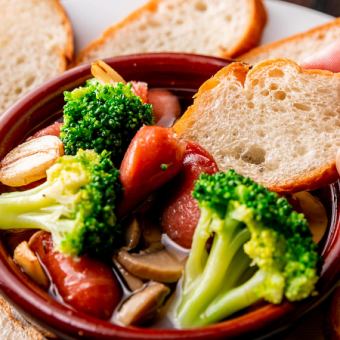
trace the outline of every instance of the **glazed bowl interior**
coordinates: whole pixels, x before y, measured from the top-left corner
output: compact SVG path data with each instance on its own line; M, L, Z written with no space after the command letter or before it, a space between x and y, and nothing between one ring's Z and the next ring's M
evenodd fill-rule
M57 301L27 278L14 263L4 234L0 232L0 288L3 294L32 321L62 337L72 338L82 336L100 339L116 338L125 339L174 339L186 338L193 339L220 338L251 335L252 338L272 334L284 327L319 303L330 292L339 276L340 266L339 183L337 182L316 192L326 207L329 219L328 229L319 246L324 259L318 289L319 295L294 305L287 302L277 306L266 304L240 314L228 320L208 327L189 330L160 329L129 327L120 327L109 322L96 319L76 311ZM202 56L182 54L147 54L113 58L105 61L114 68L127 80L136 80L148 82L150 88L163 88L170 89L179 97L183 111L192 101L192 96L203 82L229 62L225 60ZM60 118L63 105L63 91L72 89L83 84L85 80L91 77L89 65L84 65L69 71L32 92L5 113L0 120L0 159L12 148L34 132Z

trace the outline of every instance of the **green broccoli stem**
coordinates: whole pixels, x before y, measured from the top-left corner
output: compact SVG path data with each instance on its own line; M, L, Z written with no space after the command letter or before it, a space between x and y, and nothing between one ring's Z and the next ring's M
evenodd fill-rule
M249 232L245 229L235 235L239 222L228 217L223 220L215 217L212 221L209 229L210 233L215 232L213 242L203 273L196 280L194 291L189 287L192 293L186 294L188 290L185 282L184 285L184 294L182 301L177 310L177 318L182 327L186 327L192 325L197 318L215 297L220 290L229 266L232 261L235 254L249 238ZM192 254L188 257L194 256L195 259L195 243L192 244ZM188 268L191 262L189 261ZM220 256L224 254L227 256Z
M265 274L259 269L251 278L240 286L225 292L224 294L220 294L214 299L204 313L202 313L194 324L194 326L202 326L214 323L224 319L238 311L239 311L253 304L261 299L261 296L257 293L261 288L262 285L265 278Z
M191 249L190 256L188 259L186 267L187 269L185 275L185 287L183 287L183 293L185 296L185 290L189 289L196 278L201 275L205 267L208 256L206 244L211 235L209 228L212 219L212 215L209 209L202 209L200 218L194 236Z
M244 253L243 247L241 247L235 255L225 275L225 280L220 291L219 295L224 295L228 291L233 288L238 284L245 282L247 278L249 278L248 272L251 272L251 275L253 275L253 271L251 266L251 261L249 257ZM216 296L216 300L218 299Z
M37 228L37 221L40 220L36 217L45 215L41 209L49 207L53 204L53 199L44 193L52 187L47 182L37 187L32 189L20 192L7 193L0 196L0 229L9 229L9 227L25 229ZM39 223L42 229L46 229L44 227L45 223Z

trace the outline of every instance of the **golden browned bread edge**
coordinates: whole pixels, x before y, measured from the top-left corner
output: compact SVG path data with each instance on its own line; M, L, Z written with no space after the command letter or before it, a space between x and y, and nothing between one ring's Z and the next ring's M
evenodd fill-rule
M267 18L267 14L262 0L252 0L252 4L251 13L252 19L247 31L241 39L238 45L228 52L221 47L221 51L220 56L225 58L240 54L257 45L257 44L261 37L263 29L266 23ZM75 66L83 63L85 58L91 51L96 49L117 33L122 28L143 16L145 12L154 12L157 10L159 3L163 0L150 0L144 5L136 9L121 21L113 25L105 30L100 38L93 41L81 51L75 61Z
M197 103L196 98L217 86L226 75L232 72L243 86L247 76L255 72L260 68L268 66L274 63L290 63L301 73L311 74L331 77L335 76L340 78L340 73L335 73L323 70L304 70L297 64L290 60L282 58L277 58L264 61L256 65L250 70L250 66L241 62L234 62L218 71L214 76L203 83L194 97L194 102L176 123L173 128L176 133L180 136L184 134L186 129L192 125L196 118L195 113ZM268 185L268 188L273 191L284 193L295 192L305 190L311 190L322 187L333 182L339 178L335 163L335 154L334 156L334 161L310 172L293 180L286 180L279 184ZM213 100L213 98L208 99Z
M290 36L286 38L281 39L274 42L270 43L257 47L253 49L248 52L238 56L238 60L246 62L257 56L272 49L274 49L281 45L283 45L292 41L299 41L309 35L316 34L314 33L326 31L340 25L340 17L327 23L313 28L307 31Z
M61 63L61 67L60 70L61 72L65 71L68 67L73 61L74 57L74 43L73 30L72 25L68 16L64 8L60 2L60 0L54 0L53 2L54 8L55 6L56 11L61 18L62 20L62 24L67 36L67 40L66 45L64 49L57 52L60 54Z

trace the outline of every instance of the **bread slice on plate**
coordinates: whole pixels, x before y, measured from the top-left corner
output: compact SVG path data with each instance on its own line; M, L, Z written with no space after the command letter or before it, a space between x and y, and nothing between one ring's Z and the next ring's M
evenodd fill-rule
M256 45L260 39L266 20L266 14L262 0L150 0L143 6L132 13L122 21L109 28L100 39L94 41L79 54L78 63L84 63L95 59L128 54L147 52L186 52L225 57L232 57L248 50Z
M221 170L233 169L277 192L292 192L313 189L332 182L338 177L335 166L336 151L340 146L340 73L316 70L303 70L295 63L286 59L273 59L257 64L251 69L247 64L233 63L219 71L216 75L204 83L199 90L192 105L174 126L175 131L187 139L196 141L213 154Z
M51 78L59 74L65 70L73 55L73 37L70 23L63 9L58 0L0 0L1 15L0 26L0 66L1 70L0 93L0 115L21 96L38 85Z
M238 59L251 64L271 58L288 58L297 62L299 62L317 52L323 48L329 45L333 42L340 39L340 17L328 23L317 27L316 27L306 32L294 35L284 39L275 42L260 46L251 50L245 54L241 55Z
M0 308L1 312L0 319L0 325L1 329L0 333L1 339L6 340L16 339L25 340L42 340L46 339L43 334L38 331L35 327L30 324L12 307L8 303L5 299L0 296Z

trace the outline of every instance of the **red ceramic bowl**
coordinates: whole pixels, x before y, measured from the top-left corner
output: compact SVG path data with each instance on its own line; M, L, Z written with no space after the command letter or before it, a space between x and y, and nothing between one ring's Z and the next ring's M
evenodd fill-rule
M106 339L199 339L249 336L253 338L272 334L280 330L314 307L330 292L339 276L340 268L340 222L339 209L340 191L339 182L322 189L318 193L327 208L329 216L329 224L327 232L320 246L320 251L324 259L318 286L319 295L296 304L284 303L278 306L264 305L218 324L203 328L189 330L159 329L122 327L84 315L71 309L55 300L28 279L13 262L6 246L4 235L0 233L0 288L3 294L31 320L62 337L73 338L83 336L87 338ZM146 81L150 87L157 87L171 89L179 96L184 106L189 104L194 93L203 82L228 63L226 60L193 55L177 54L151 54L120 57L106 60L126 79ZM90 77L90 66L84 65L69 71L39 88L25 97L2 116L0 122L0 159L12 148L38 129L53 121L60 116L63 104L63 91L72 89L80 85Z

